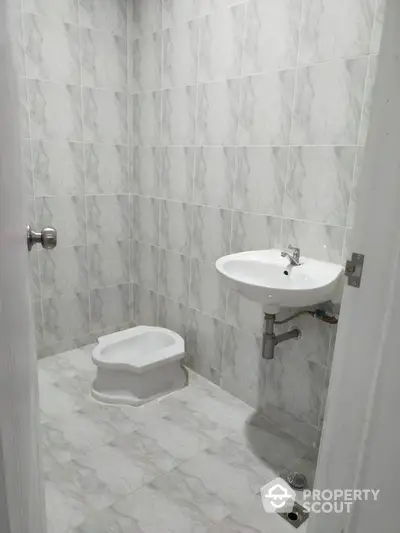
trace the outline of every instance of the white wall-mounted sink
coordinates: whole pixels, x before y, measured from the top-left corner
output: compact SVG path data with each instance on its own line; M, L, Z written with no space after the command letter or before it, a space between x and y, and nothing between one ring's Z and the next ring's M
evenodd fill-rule
M316 260L301 256L300 260L301 266L291 266L290 261L281 256L281 251L276 249L245 252L226 256L217 260L216 267L220 274L229 281L230 287L249 299L261 303L265 313L277 314L281 307L302 307L319 304L332 298L340 283L344 270L341 265Z

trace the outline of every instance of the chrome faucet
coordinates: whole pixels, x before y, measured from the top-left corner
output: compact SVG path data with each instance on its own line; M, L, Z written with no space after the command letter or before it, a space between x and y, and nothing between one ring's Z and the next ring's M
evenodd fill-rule
M282 257L287 257L289 260L291 265L294 266L300 266L300 248L293 247L292 245L288 245L288 250L290 250L294 253L290 253L289 251L282 251L281 254Z

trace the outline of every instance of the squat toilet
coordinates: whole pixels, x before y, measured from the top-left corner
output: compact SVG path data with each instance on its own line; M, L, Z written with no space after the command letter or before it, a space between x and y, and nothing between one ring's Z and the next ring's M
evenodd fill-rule
M139 326L108 335L99 338L98 344L93 350L92 359L97 368L97 374L92 387L92 395L95 399L107 403L138 406L184 387L187 383L187 373L182 364L185 353L184 339L176 333L164 328L144 326Z

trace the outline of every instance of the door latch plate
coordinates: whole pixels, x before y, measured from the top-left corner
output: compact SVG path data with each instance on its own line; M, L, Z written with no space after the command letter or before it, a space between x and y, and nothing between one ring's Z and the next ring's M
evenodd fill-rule
M361 284L364 263L365 255L357 253L352 253L352 259L347 261L345 267L345 274L348 279L348 285L353 286L351 287L359 288Z

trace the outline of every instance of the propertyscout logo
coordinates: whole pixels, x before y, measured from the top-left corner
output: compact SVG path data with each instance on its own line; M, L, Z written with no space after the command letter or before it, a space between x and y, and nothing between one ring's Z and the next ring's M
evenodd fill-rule
M265 511L268 513L284 512L288 513L293 510L293 508L296 498L296 493L287 483L283 478L276 478L275 480L265 485L261 490L262 503Z
M295 501L301 504L305 511L318 514L323 513L327 514L332 513L349 513L354 502L359 501L366 501L377 502L381 490L371 489L356 490L348 489L304 490L297 493L291 488L285 480L279 477L262 487L260 492L264 509L267 513L290 513L293 509Z
M324 490L304 490L302 496L303 498L302 505L308 512L318 514L323 513L327 514L334 513L349 513L354 502L359 501L366 501L377 502L381 490L369 489L358 490L348 489L333 489L335 490L326 489Z

